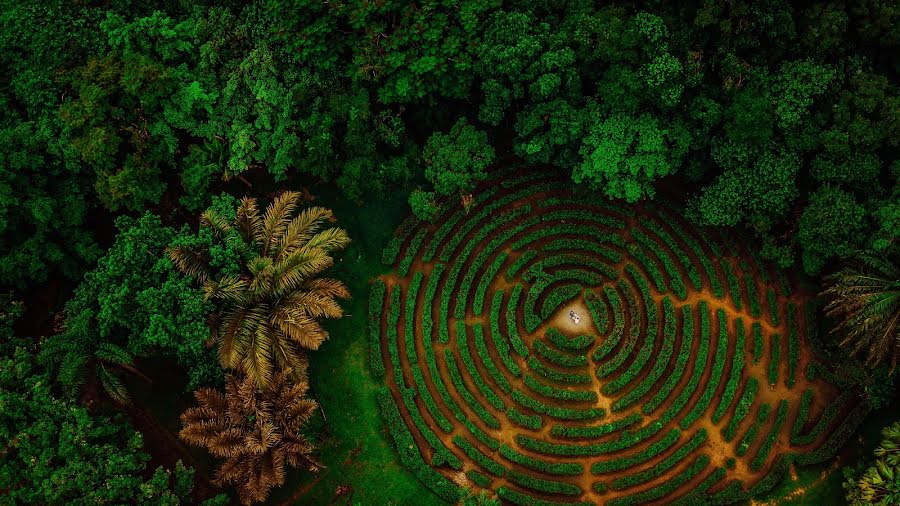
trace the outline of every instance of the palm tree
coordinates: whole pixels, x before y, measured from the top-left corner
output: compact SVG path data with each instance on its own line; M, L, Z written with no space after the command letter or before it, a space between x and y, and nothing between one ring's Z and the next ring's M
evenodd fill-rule
M884 439L875 451L876 460L872 465L861 472L858 476L854 476L851 471L845 471L847 478L843 486L847 492L846 496L848 503L854 506L859 505L893 505L900 504L900 421L889 427L885 427L882 432Z
M833 331L844 335L840 344L850 348L853 354L860 354L867 350L866 365L873 367L883 362L889 362L892 373L900 360L900 268L894 259L895 249L882 256L877 256L871 253L861 253L855 265L845 268L827 278L828 288L820 294L832 299L825 309L827 315L840 321Z
M315 446L301 434L302 427L313 415L317 407L316 402L306 397L308 386L306 382L295 383L289 379L290 371L286 370L275 375L267 390L259 390L252 378L227 375L225 393L212 389L202 389L195 392L198 407L190 408L180 415L183 427L179 434L181 438L191 444L207 448L214 456L224 458L215 475L215 483L220 486L231 484L236 486L242 504L264 501L273 487L284 485L285 464L315 472L322 468L312 456Z
M349 242L348 234L341 228L325 228L325 223L334 220L332 211L321 207L310 207L295 214L300 196L297 192L286 192L276 198L261 217L254 198L241 199L233 224L215 211L207 210L201 217L201 225L210 229L215 236L239 251L244 264L239 275L215 273L210 266L209 252L186 247L176 247L169 250L170 258L181 271L198 279L203 285L205 299L220 302L222 310L212 318L213 338L218 344L222 366L244 372L262 389L268 386L276 369L291 369L299 382L305 376L306 362L304 350L316 350L329 336L316 319L341 317L343 313L336 299L350 297L344 283L319 276L333 264L332 252L345 248Z

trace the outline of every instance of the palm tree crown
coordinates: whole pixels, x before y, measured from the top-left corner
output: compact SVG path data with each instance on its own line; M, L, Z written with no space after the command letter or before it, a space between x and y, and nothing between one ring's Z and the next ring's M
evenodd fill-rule
M226 390L224 394L216 389L202 389L194 392L199 406L186 410L181 416L183 426L179 436L190 444L206 447L214 456L226 459L216 471L216 484L236 484L241 501L246 504L265 500L271 488L284 484L285 464L317 472L321 467L313 458L314 445L301 434L302 427L314 414L317 404L305 396L308 388L307 382L294 383L289 379L290 371L282 371L274 376L269 388L263 391L257 389L254 381L249 376L242 379L230 374L226 378Z
M329 336L316 319L342 317L342 310L336 299L349 298L349 292L341 281L318 277L334 263L331 253L345 248L349 242L348 234L341 228L326 228L325 224L334 219L331 211L321 207L310 207L296 213L300 196L297 192L286 192L276 198L261 217L254 198L242 198L232 223L219 213L208 209L201 217L201 225L212 230L214 235L228 244L239 243L244 264L239 275L215 273L210 266L209 252L186 247L171 248L168 253L178 269L202 282L205 298L221 303L222 311L212 317L213 339L218 343L220 361L224 367L242 371L261 388L269 387L276 369L294 371L294 379L301 380L305 376L306 362L304 350L316 350Z
M854 354L866 353L866 365L875 366L883 362L888 362L892 373L900 360L900 296L900 266L888 256L881 257L868 253L862 253L856 265L845 268L827 278L828 288L821 294L831 299L824 312L840 321L833 331L845 334L840 345L849 347Z

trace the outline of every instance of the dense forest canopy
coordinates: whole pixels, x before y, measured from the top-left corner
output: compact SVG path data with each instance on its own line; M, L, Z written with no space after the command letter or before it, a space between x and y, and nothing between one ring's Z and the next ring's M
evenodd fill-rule
M400 198L405 210L427 224L449 210L473 207L485 182L513 165L559 178L596 200L625 206L662 202L676 206L692 225L743 236L755 245L760 258L794 274L812 295L823 291L822 353L865 391L874 408L891 403L900 351L900 80L900 3L883 1L698 0L689 2L596 2L585 0L478 0L380 1L1 0L0 19L0 284L4 291L0 345L0 490L22 504L153 502L259 500L285 481L285 468L317 469L304 435L267 446L253 457L254 488L228 498L210 484L247 481L234 470L246 456L210 449L221 461L215 479L198 478L189 466L154 466L128 418L147 411L134 405L133 386L147 379L145 365L161 358L185 373L178 395L194 391L213 411L242 403L251 419L241 435L265 430L272 395L300 418L277 423L300 433L318 408L331 421L306 369L329 334L318 321L338 316L380 268L368 269L362 281L340 277L369 268L368 244L342 251L367 232L325 225L358 218L329 211L340 200L387 209ZM848 497L856 504L899 504L897 460L883 459L848 479ZM215 438L206 433L191 442L208 447ZM880 475L895 485L879 488ZM355 369L331 374L369 374Z

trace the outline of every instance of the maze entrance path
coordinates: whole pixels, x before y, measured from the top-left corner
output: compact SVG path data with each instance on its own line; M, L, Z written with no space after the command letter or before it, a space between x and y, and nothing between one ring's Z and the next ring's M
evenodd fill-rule
M508 175L502 182L485 185L473 209L447 213L433 225L408 221L401 227L383 259L395 269L373 283L369 306L372 370L385 382L378 399L402 460L428 487L453 502L463 489L486 490L508 503L527 505L577 504L730 503L771 488L792 463L809 464L831 457L866 413L858 393L835 387L827 370L816 361L808 338L808 296L794 292L785 274L762 262L737 241L695 229L665 206L622 207L573 192L569 183L528 172Z

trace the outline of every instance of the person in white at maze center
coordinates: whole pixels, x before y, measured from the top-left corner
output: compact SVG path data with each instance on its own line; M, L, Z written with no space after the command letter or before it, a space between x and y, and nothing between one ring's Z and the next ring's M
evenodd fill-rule
M574 322L572 323L579 324L580 322L580 316L573 310L569 312L570 319Z

